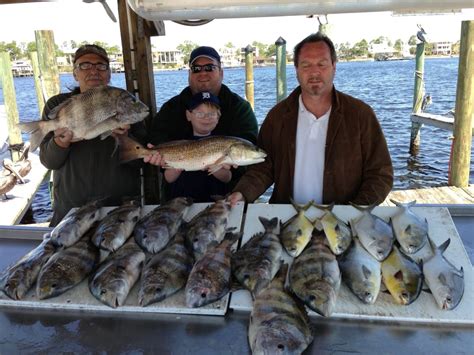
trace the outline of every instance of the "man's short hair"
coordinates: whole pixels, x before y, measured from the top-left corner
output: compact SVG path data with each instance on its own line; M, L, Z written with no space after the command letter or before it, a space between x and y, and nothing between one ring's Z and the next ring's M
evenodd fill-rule
M298 62L300 53L303 46L308 43L325 42L328 46L330 50L331 59L333 64L337 62L337 56L335 48L333 43L329 37L320 32L318 32L308 36L300 42L294 47L294 63L295 67L298 67Z
M78 48L75 53L74 57L73 64L81 57L87 54L94 54L100 57L106 61L108 65L110 61L108 57L107 53L104 48L94 44L85 44Z

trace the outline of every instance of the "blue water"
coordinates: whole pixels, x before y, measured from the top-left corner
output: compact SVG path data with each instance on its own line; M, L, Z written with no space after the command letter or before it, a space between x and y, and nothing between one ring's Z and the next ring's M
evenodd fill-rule
M414 188L421 186L442 186L447 184L449 159L451 144L451 131L425 126L421 130L421 144L418 156L409 155L409 147L411 123L410 116L413 99L415 60L403 61L375 62L360 62L338 63L335 84L337 89L361 99L373 107L382 126L387 140L395 171L394 189ZM454 108L455 104L458 64L458 58L446 58L442 59L425 59L425 91L431 95L433 102L426 111L435 114L442 114ZM254 88L255 111L258 121L262 122L266 114L276 102L276 67L255 67L254 72ZM187 71L165 71L154 73L157 107L181 91L187 84ZM15 86L20 119L29 120L40 118L33 79L29 78L15 78ZM245 96L245 72L243 68L225 69L224 83L241 96ZM38 194L33 204L34 217L37 222L47 219L50 213L49 196L45 185ZM287 69L287 86L289 94L297 85L294 67L289 65ZM74 87L76 83L71 74L62 74L61 79L62 90L67 91ZM125 88L125 78L123 73L112 74L112 85ZM472 161L470 181L473 182L474 172ZM0 89L0 102L4 101Z

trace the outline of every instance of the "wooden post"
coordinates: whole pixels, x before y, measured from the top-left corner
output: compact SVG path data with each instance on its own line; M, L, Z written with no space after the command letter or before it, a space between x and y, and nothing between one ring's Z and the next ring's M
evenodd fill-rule
M51 97L59 93L60 91L60 86L59 73L57 65L55 44L53 31L47 30L37 30L35 33L36 43L38 54L37 53L38 58L40 78L41 86L41 90L43 94L43 100L46 101Z
M275 43L276 47L276 76L277 98L277 103L281 101L286 98L287 94L287 89L286 66L286 41L280 36Z
M424 71L424 55L425 43L423 42L416 45L416 63L415 80L414 91L413 108L412 113L419 113L421 110L421 106L423 98L424 92L424 83L423 79ZM409 152L413 155L417 155L419 150L421 130L422 124L416 122L412 122L411 129L410 148Z
M253 49L251 45L248 45L245 49L245 58L246 80L246 85L245 87L246 99L254 109L254 88L253 65Z
M40 115L42 114L45 102L44 92L43 91L42 87L43 87L41 79L41 77L37 52L35 51L30 53L30 58L33 70L35 84L35 88L37 97L38 107Z
M473 76L474 70L474 21L463 21L461 27L461 38L459 62L455 112L453 149L452 152L452 160L449 184L458 187L467 187L469 183L472 137L472 131L474 115L474 80Z
M20 130L18 126L19 122L19 116L16 101L16 95L15 91L10 57L9 53L4 52L0 52L0 80L2 85L5 108L8 123L9 141L10 145L18 144L22 143L22 139ZM16 162L19 158L19 151L12 151L12 160Z

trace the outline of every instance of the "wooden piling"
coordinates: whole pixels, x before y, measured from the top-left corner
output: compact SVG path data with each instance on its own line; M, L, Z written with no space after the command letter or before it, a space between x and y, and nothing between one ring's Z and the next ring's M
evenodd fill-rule
M31 63L33 69L33 73L35 85L35 89L37 98L38 108L40 115L42 114L45 102L42 86L40 68L39 69L38 53L35 51L30 53L30 57Z
M57 65L55 44L53 31L49 30L36 30L35 33L38 60L41 83L41 88L45 102L51 97L59 93L60 89L59 71Z
M16 96L9 53L4 52L0 52L0 80L2 85L5 108L8 123L9 143L11 145L23 143L20 130L18 126L19 122L19 116L16 101ZM12 160L16 162L19 158L19 151L12 151Z
M254 109L254 87L253 64L253 47L249 45L245 48L245 58L246 80L246 85L245 87L246 99Z
M415 82L414 86L413 113L418 113L421 111L421 107L423 99L424 91L424 83L423 79L424 71L424 55L425 43L423 42L416 45L416 61ZM422 124L416 122L412 122L411 128L410 147L409 152L413 155L417 155L419 151L420 140L421 130Z
M473 76L474 70L474 21L463 21L461 27L461 38L459 62L455 112L454 133L451 168L449 185L460 187L467 187L469 183L472 137L472 132L474 113L474 80Z
M286 41L280 36L275 43L276 47L276 73L277 103L281 101L286 98L287 94L287 89L286 66Z

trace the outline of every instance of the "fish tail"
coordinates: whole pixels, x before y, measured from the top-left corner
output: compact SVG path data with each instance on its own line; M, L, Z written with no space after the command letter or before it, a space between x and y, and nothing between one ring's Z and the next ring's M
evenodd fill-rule
M358 210L362 212L366 211L371 212L376 206L377 208L377 203L372 204L365 207L361 206L363 205L358 205L350 201L349 200L349 204Z
M297 204L290 196L290 201L292 205L295 209L298 212L302 210L305 211L310 207L313 205L314 201L312 200L308 202L304 205L301 205Z
M41 142L48 132L51 131L49 121L33 121L31 122L25 122L19 123L20 130L30 134L30 147L31 151L35 151L39 146Z
M141 144L125 135L116 135L116 141L119 147L119 158L121 163L125 163L134 160L138 159L143 158L148 155L151 154L151 150L146 148Z
M317 204L313 201L311 201L313 206L318 209L320 210L327 211L332 211L335 205L335 202L333 202L329 205L323 205Z

